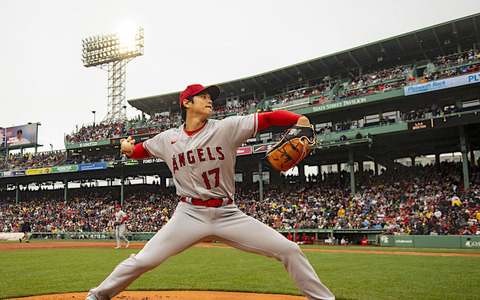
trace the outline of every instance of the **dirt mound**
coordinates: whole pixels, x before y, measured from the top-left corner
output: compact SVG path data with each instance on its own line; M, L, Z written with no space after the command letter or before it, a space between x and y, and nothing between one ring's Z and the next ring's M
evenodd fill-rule
M280 295L270 294L241 293L229 292L203 291L125 291L118 295L112 299L119 300L154 300L159 299L166 300L296 300L305 299L305 297L297 296ZM66 294L60 294L36 296L23 298L12 298L7 300L81 300L85 299L87 293L68 293Z

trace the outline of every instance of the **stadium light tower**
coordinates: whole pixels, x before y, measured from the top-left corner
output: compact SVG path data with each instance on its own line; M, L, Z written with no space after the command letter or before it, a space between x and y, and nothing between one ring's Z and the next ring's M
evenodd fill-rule
M107 114L102 122L105 123L112 123L118 121L124 121L127 119L126 115L125 96L126 64L134 58L143 55L144 47L144 30L141 26L133 30L125 30L118 33L99 35L82 39L82 60L85 67L97 67L108 71L108 107Z

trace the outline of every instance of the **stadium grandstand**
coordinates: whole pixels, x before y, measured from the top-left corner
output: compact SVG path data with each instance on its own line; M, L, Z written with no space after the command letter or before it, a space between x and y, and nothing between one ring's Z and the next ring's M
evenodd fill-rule
M424 235L471 235L480 233L480 14L469 16L249 77L216 84L221 88L220 98L214 102L214 118L278 110L286 110L308 116L316 131L318 143L293 173L280 173L271 168L263 158L268 148L280 139L286 128L274 127L262 131L239 148L236 167L237 195L236 203L242 210L285 234L290 231L308 233L306 243L322 241L329 236L344 237L352 243L358 243L365 233L376 244L373 234ZM18 231L22 218L32 218L34 231L41 237L90 238L94 236L108 238L113 233L110 223L113 205L121 202L135 217L130 227L130 235L142 239L141 232L155 232L168 221L178 200L173 193L171 175L165 163L158 159L134 160L120 154L120 138L131 136L139 143L165 130L181 125L178 92L127 100L130 105L141 111L141 115L128 121L106 124L89 124L65 135L65 150L36 153L10 153L3 151L0 157L0 229L5 232Z

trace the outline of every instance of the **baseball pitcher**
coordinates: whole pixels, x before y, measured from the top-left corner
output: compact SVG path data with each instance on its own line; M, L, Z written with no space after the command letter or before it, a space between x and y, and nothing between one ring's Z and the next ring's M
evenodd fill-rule
M234 177L237 149L248 139L254 136L258 131L273 125L280 126L295 125L309 127L310 123L307 118L287 111L282 111L230 117L220 120L209 119L212 113L212 101L218 98L221 90L216 86L204 87L198 83L187 87L180 95L180 105L184 125L160 133L151 139L136 145L134 140L130 137L122 141L121 151L134 159L157 157L166 162L173 176L177 194L180 200L174 214L170 220L144 247L137 255L133 254L118 265L108 277L97 287L91 289L86 299L91 300L111 299L130 285L133 281L144 273L156 267L170 257L204 240L216 240L241 250L274 258L282 262L290 275L308 299L334 299L333 294L321 283L314 270L298 246L273 229L257 220L241 212L234 203L235 188Z

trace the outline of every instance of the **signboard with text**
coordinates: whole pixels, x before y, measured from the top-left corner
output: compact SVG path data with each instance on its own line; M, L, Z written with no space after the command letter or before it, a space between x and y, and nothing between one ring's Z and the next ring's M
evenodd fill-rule
M404 88L405 97L406 96L428 92L451 88L471 84L480 83L480 73L472 73L474 74L470 74L454 77L438 80L405 87Z

